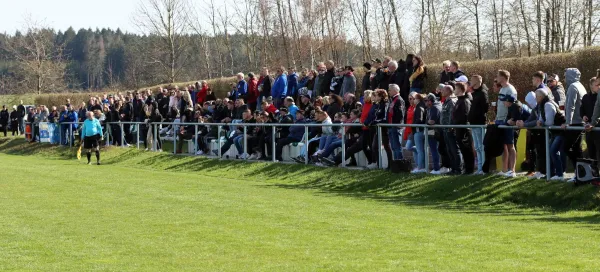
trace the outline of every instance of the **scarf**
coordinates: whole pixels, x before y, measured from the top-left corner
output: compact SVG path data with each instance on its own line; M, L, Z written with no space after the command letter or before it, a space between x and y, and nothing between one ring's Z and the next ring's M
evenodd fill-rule
M412 82L419 76L424 73L424 69L423 66L419 66L410 77L409 79L411 86L412 84Z

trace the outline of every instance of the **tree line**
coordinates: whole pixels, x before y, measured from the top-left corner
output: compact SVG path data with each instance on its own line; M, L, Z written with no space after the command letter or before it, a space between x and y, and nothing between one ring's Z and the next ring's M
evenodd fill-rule
M45 93L78 90L128 89L164 83L180 82L229 76L241 71L258 71L262 66L314 67L317 62L330 59L342 65L359 65L366 61L388 55L398 59L410 52L420 55L427 61L436 63L446 59L466 61L529 56L570 51L598 44L600 23L600 0L506 0L492 1L470 0L420 0L410 1L388 0L354 0L344 1L322 0L253 0L237 1L141 0L132 21L138 31L126 33L118 29L78 29L56 30L29 19L19 32L0 34L0 93Z

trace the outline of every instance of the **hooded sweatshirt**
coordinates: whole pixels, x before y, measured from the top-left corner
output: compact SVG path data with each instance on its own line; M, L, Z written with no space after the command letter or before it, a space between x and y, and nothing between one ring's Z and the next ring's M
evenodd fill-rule
M582 99L586 92L585 87L579 82L581 74L577 68L568 68L565 73L566 77L567 97L565 104L565 112L566 124L582 124L583 120L580 114L580 110L582 103Z

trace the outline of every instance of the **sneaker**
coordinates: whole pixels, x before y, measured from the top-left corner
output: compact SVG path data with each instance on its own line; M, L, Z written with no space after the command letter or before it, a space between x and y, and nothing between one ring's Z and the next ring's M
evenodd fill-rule
M536 172L531 176L527 178L536 179L541 179L546 177L545 175L539 172Z
M201 150L200 150L196 152L196 155L204 155L204 152Z
M549 180L560 181L564 180L564 178L562 177L556 176L554 176Z
M414 168L416 169L414 169L409 173L413 174L417 174L422 173L420 169Z
M300 156L296 157L293 157L292 160L297 163L302 164L306 163L305 162L305 161L304 157Z
M372 163L368 165L365 167L368 169L374 170L372 169L377 169L378 167L377 163Z
M98 160L97 165L101 165L101 162L99 161Z
M443 167L439 170L441 174L445 174L450 172L451 170L449 168Z
M332 160L328 158L323 158L322 157L321 162L324 164L328 166L335 166L335 162Z
M324 167L325 165L320 162L317 162L315 165L317 166Z
M533 172L527 172L525 176L529 178L531 178L537 173Z
M505 177L510 178L515 178L517 177L515 172L511 171L508 171L505 175Z
M149 151L148 147L147 149L146 147L144 151Z
M246 159L251 160L256 160L257 159L257 155L253 153L254 154L252 154Z
M571 183L572 183L576 182L576 178L574 177L572 178L567 180L566 182Z
M162 149L158 149L158 152L163 152L163 150Z
M441 171L439 170L434 170L430 172L430 174L435 175L441 175Z
M238 157L243 160L244 160L248 159L249 155L246 153L244 153Z
M495 174L498 176L504 176L509 172L505 172L501 171Z
M92 162L88 161L87 165L91 165L91 163Z

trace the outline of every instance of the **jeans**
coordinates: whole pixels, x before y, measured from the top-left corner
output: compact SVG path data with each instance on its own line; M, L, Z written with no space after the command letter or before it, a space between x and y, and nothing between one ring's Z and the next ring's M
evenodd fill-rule
M390 127L392 128L388 128L388 132L390 147L392 151L392 154L393 160L399 160L403 159L401 140L401 138L402 134L400 129L398 128Z
M428 139L429 149L431 152L433 164L433 170L438 171L440 170L440 155L438 151L438 141L433 137L435 136L429 136Z
M550 156L551 158L553 171L556 176L562 177L564 173L563 162L563 157L566 157L566 154L564 150L564 135L559 135L554 137L551 141L550 150Z
M307 153L309 144L316 141L320 141L321 137L316 137L312 139L311 138L308 142L308 145L303 146L301 150L300 155L301 157L305 157Z
M406 150L412 152L413 154L413 159L414 159L416 164L418 165L417 161L418 159L418 155L414 139L414 134L408 137L410 138L406 141L405 148Z
M473 128L471 132L472 132L473 141L475 149L477 156L477 171L482 172L485 155L484 145L483 144L485 133L483 128Z
M450 161L451 167L453 172L457 173L461 173L461 156L456 139L456 132L445 128L444 133L444 138L448 155Z
M242 135L236 136L233 140L233 142L237 150L240 155L243 153L244 135L243 133Z
M420 169L424 169L425 167L425 156L426 156L424 148L425 142L424 132L417 132L415 133L414 134L414 142L416 147L416 151L417 155L416 160L417 167Z
M326 158L330 156L337 148L342 146L342 140L340 139L336 139L327 147L321 155Z
M324 136L320 137L319 144L319 150L324 151L336 138L337 140L337 136L333 135L326 135L328 136Z

